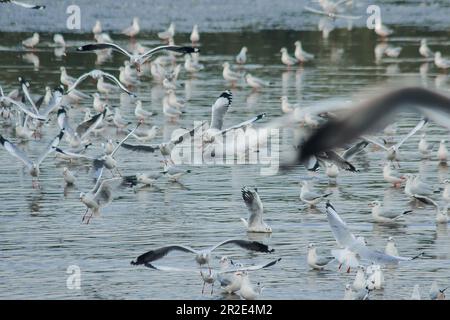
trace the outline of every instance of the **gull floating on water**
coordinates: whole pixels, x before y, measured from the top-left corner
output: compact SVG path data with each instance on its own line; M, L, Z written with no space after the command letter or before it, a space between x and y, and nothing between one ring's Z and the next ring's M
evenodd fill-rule
M260 88L270 86L270 82L262 80L262 79L253 76L249 73L248 72L245 76L246 83L255 90L262 89Z
M397 248L393 237L389 237L385 248L385 253L392 256L399 256L398 250Z
M421 39L421 43L419 49L419 54L426 58L433 58L435 54L432 51L428 46L427 44L427 40L425 39Z
M198 25L196 23L193 27L192 31L190 35L190 40L192 43L193 44L198 43L200 39L200 37L198 29Z
M296 59L301 62L303 63L314 59L314 55L307 52L302 49L302 45L300 41L297 41L293 44L295 44L295 50L294 54Z
M300 181L301 187L300 196L300 200L308 204L312 207L314 207L320 202L324 199L332 194L333 193L320 194L316 192L311 190L308 181Z
M372 207L372 216L375 222L382 223L393 223L395 222L399 219L403 217L403 216L412 212L412 210L408 210L404 211L401 213L390 211L386 211L381 205L380 201L376 200L370 203L369 206Z
M319 270L323 270L330 262L334 260L334 257L330 256L318 255L317 252L317 248L315 244L314 243L310 243L308 244L307 257L307 263L312 269Z
M434 56L434 62L437 67L441 69L446 69L450 68L450 60L448 59L443 58L441 52L437 51Z
M175 24L173 23L171 23L168 29L164 31L160 32L157 34L160 39L163 40L170 41L168 40L173 39L175 32Z
M281 62L287 66L289 67L298 63L298 60L295 58L291 57L288 53L287 48L284 47L280 49L281 54Z
M437 151L437 157L439 161L440 164L445 164L447 163L448 155L448 151L446 145L447 140L443 139L440 142L439 147Z

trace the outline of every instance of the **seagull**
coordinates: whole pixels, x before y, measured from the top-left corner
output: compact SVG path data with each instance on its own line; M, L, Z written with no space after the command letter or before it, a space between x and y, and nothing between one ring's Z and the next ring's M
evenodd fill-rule
M385 280L384 281L384 276L382 271L380 265L375 265L371 264L373 265L368 266L366 270L366 274L368 275L367 281L368 285L367 285L370 290L378 289L378 290L383 288Z
M384 165L383 170L383 176L384 180L388 182L388 183L392 183L394 187L400 187L401 183L405 181L405 178L402 176L398 176L393 168L392 169L391 162L389 161Z
M448 123L448 117L444 113L450 113L450 98L446 96L424 88L418 87L406 87L404 88L395 90L364 102L351 108L351 112L345 117L338 120L331 120L313 133L304 141L297 155L297 161L301 163L313 155L321 151L329 150L349 142L355 138L372 129L388 118L392 118L392 114L406 105L414 111L424 113L428 118L445 127L450 127ZM335 135L338 130L341 134Z
M439 163L443 164L447 163L448 155L448 151L446 145L447 140L443 139L440 142L439 147L437 153L437 157L439 161Z
M26 39L22 41L22 45L25 47L30 48L34 48L39 42L40 38L38 33L33 33L32 37Z
M126 28L122 31L122 35L123 34L130 37L134 37L139 33L140 29L139 22L139 18L135 17L133 19L132 25Z
M193 27L192 31L190 35L190 40L192 43L193 44L198 43L200 39L200 36L198 30L198 26L196 23Z
M263 205L259 196L258 192L256 188L252 192L248 187L244 186L241 190L243 199L246 205L249 212L249 216L248 220L241 218L242 221L247 229L248 232L261 233L272 233L271 227L266 224L263 220Z
M102 112L106 109L105 107L107 106L106 102L103 101L100 96L99 93L95 93L92 95L94 99L93 100L93 109L98 112Z
M375 200L370 203L369 206L372 207L372 216L375 222L382 223L391 223L395 222L403 216L412 212L412 210L407 210L399 214L400 213L389 211L385 211L381 205L380 201Z
M186 130L181 134L175 136L168 141L153 145L135 145L124 143L122 145L123 148L137 152L142 152L153 153L158 150L159 150L164 158L165 160L166 158L170 159L172 151L177 145L191 139L195 134L195 132L204 126L206 122L202 122L201 124L197 126L190 130Z
M41 10L45 9L46 6L44 5L40 5L28 4L21 2L13 0L1 0L0 3L9 3L17 5L27 9L32 9Z
M316 246L313 242L308 244L307 259L307 263L312 269L319 270L323 270L330 262L334 260L334 257L326 256L318 256L317 253Z
M78 125L75 130L69 125L67 113L64 107L61 107L58 111L57 116L57 120L59 128L65 130L66 135L65 136L69 143L71 147L77 147L88 142L87 138L90 133L102 122L105 117L106 113L106 109L102 112L95 115L87 121L84 121Z
M64 38L61 34L54 34L53 39L54 43L56 47L65 47L66 45Z
M449 179L445 179L443 182L445 186L443 192L442 191L442 196L443 200L447 203L450 203L450 181Z
M366 286L367 281L366 280L365 267L361 265L358 265L357 268L357 272L354 281L352 285L352 289L356 290L354 291L359 291L365 288Z
M390 161L394 161L395 159L398 163L398 158L399 148L412 136L418 131L423 128L428 121L427 119L422 119L404 138L394 145L387 147L373 139L367 137L363 137L363 139L385 150L386 152L386 159Z
M198 63L194 61L193 60L190 55L185 55L185 60L184 67L186 71L191 73L195 73L199 71L204 69L204 65Z
M46 149L36 161L32 161L25 152L20 149L14 144L0 135L0 142L7 152L21 161L25 164L27 168L29 173L33 177L32 181L33 187L37 187L38 185L35 179L38 179L40 172L40 165L50 153L54 151L55 147L57 147L64 134L64 130L61 130L57 136L51 141Z
M374 30L376 34L383 38L385 38L392 34L393 32L393 30L382 24L381 18L375 20L375 26Z
M26 114L28 116L32 118L37 119L41 121L44 121L48 118L42 115L38 112L37 108L35 108L36 113L28 109L28 107L24 105L24 104L9 97L4 95L4 93L1 87L0 88L0 104L8 104L18 108L16 109Z
M436 223L441 224L447 224L449 220L448 213L448 203L447 203L443 206L442 207L439 203L428 197L423 196L419 198L417 198L417 199L427 204L432 204L436 209L436 214L435 219Z
M137 119L141 121L143 121L148 118L154 115L154 113L149 111L144 110L142 106L142 102L141 100L137 100L135 104L135 108L134 113Z
M83 154L78 153L74 153L67 150L63 150L55 146L55 151L66 156L70 158L81 158L86 159L92 161L96 179L99 181L102 175L105 168L111 171L115 168L118 172L117 166L117 162L114 158L114 156L121 146L131 135L140 125L141 123L139 122L134 129L130 131L126 137L121 140L110 154L105 154L97 158L90 157Z
M188 170L182 169L176 166L172 163L165 159L164 161L163 159L163 169L162 173L168 176L168 181L173 182L178 182L180 178L186 174L191 173L191 170Z
M159 260L171 252L176 251L186 252L195 254L195 261L201 266L206 264L211 271L209 264L211 257L211 253L219 247L232 244L247 250L266 253L271 253L275 250L270 248L266 245L257 241L253 241L234 239L228 239L208 248L200 250L194 249L188 246L180 245L171 245L151 250L141 255L135 260L130 262L133 265L143 265L149 267L153 261Z
M293 104L289 103L288 98L287 96L283 96L280 98L281 102L281 109L283 112L284 113L290 113L294 111L295 109L296 108L300 106L297 104Z
M91 71L80 76L68 89L66 94L70 93L73 90L84 80L89 77L98 80L97 86L98 88L100 81L103 85L103 77L105 77L109 79L115 83L119 88L128 94L133 97L137 96L133 93L129 91L121 84L119 80L112 75L108 73L104 72L100 70L95 69Z
M430 146L426 140L426 134L422 134L421 138L418 145L418 149L422 157L423 158L427 158L431 152L432 146Z
M385 248L385 253L392 256L399 256L398 251L396 247L395 242L393 237L389 237Z
M436 281L433 281L432 285L430 289L429 295L431 300L445 300L445 291L450 287L448 287L444 289L439 289L439 288Z
M66 185L72 185L76 182L76 178L74 174L66 167L64 167L63 170L63 174L64 180L66 183Z
M130 53L126 50L116 44L107 42L105 43L97 43L84 45L77 48L76 51L81 52L98 50L109 49L116 51L121 53L129 58L129 62L135 66L137 71L139 72L141 66L146 62L155 54L159 52L166 51L171 51L186 54L199 52L199 48L195 47L186 46L166 45L159 46L155 48L149 50L142 54L138 54Z
M163 174L159 172L150 174L146 173L140 173L136 174L137 182L142 184L146 186L152 186Z
M241 286L239 291L238 292L239 295L246 300L254 300L260 296L262 292L264 287L262 287L258 281L256 288L254 288L250 281L249 277L247 272L243 271L243 272L238 273L238 276L241 276L242 278Z
M144 142L150 141L150 140L154 139L159 132L160 131L160 127L155 125L149 129L142 131L133 133L132 136L139 141Z
M243 47L242 47L239 53L236 57L236 62L239 64L245 64L247 59L246 55L247 53L247 47L245 46Z
M167 40L167 41L173 38L175 33L175 24L173 23L171 23L168 29L164 31L160 32L157 34L160 39L163 40Z
M389 57L392 58L397 58L400 54L402 50L402 48L400 47L395 47L389 46L384 50L384 54Z
M222 66L223 66L223 70L222 74L224 79L229 82L234 83L241 79L242 75L242 74L239 73L231 70L230 65L228 62L224 62Z
M302 45L300 41L296 41L295 44L296 49L294 54L296 59L302 63L309 61L314 59L314 55L309 53L308 53L302 49Z
M280 49L281 54L282 52L281 58L281 62L289 67L298 63L298 60L295 58L291 57L288 53L287 48L284 47Z
M356 258L379 264L388 265L396 265L402 261L410 261L418 258L424 253L421 253L411 258L407 257L393 256L384 253L380 251L369 248L363 239L355 237L349 230L346 224L337 213L331 203L327 201L326 207L327 219L336 242L346 250L356 254Z
M247 84L255 90L261 89L263 87L270 86L270 82L262 80L262 79L253 76L249 73L248 72L245 76L245 81L246 79Z
M138 79L133 77L128 74L126 74L125 68L126 67L123 66L119 67L119 81L128 87L133 87L138 85L139 84L139 80Z
M434 56L434 62L437 67L441 69L446 69L450 68L450 60L446 59L442 57L441 52L437 51Z
M425 39L421 39L421 42L419 50L420 55L421 55L426 58L433 58L434 56L434 54L428 46L427 44L427 40Z
M80 194L80 200L86 207L85 213L82 218L82 222L86 222L88 224L93 216L98 217L100 214L100 210L104 207L111 203L112 199L112 186L118 182L123 183L123 178L119 177L120 178L112 178L103 180L99 179L93 189L86 193L82 192ZM89 211L92 213L88 216Z
M95 35L100 34L102 33L102 29L101 22L98 20L96 20L96 22L92 30L92 31L94 34Z
M434 194L434 187L420 180L420 177L416 176L412 174L407 174L405 175L406 181L404 191L407 196L420 200L424 197L430 196ZM426 204L426 201L422 201L425 202Z
M300 199L301 201L306 203L310 205L310 207L314 207L321 201L325 198L331 195L333 193L321 194L310 190L309 183L306 181L300 181L301 186Z

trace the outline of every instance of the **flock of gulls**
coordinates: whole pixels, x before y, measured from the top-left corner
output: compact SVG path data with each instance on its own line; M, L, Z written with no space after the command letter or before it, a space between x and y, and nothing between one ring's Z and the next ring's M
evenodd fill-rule
M230 127L224 127L224 119L232 103L233 93L225 89L212 103L210 121L204 120L191 128L180 128L180 132L167 141L150 143L158 138L159 126L149 124L155 112L147 110L134 90L146 77L150 77L165 89L166 93L162 101L162 111L166 120L176 124L186 111L187 102L176 95L180 85L178 78L181 72L192 74L201 72L206 67L200 63L200 36L198 26L194 25L189 40L193 45L183 46L174 44L175 24L157 34L162 44L154 48L147 48L136 41L140 31L139 18L134 18L131 25L122 31L123 36L130 37L130 51L116 44L97 21L92 30L95 40L73 49L67 46L62 35L54 34L54 44L62 55L86 54L91 52L97 56L96 64L100 65L115 53L125 57L118 76L98 69L89 70L78 76L69 75L64 67L60 67L60 85L54 88L47 87L44 93L38 95L28 79L18 77L16 89L6 93L0 86L0 113L3 129L0 138L4 151L23 163L31 178L33 188L39 188L40 167L52 154L60 160L90 167L89 174L93 181L91 189L80 193L80 201L86 206L81 221L87 224L112 202L115 194L124 188L152 185L164 177L175 183L191 172L177 165L171 157L173 150L194 140L199 133L203 156L218 157L225 137L246 138L248 130L267 115L263 112ZM352 104L305 107L290 103L287 96L281 97L281 116L265 122L259 129L280 129L293 131L294 143L282 148L280 174L290 174L302 164L308 170L326 175L332 183L337 183L337 177L343 170L358 174L358 169L350 162L369 145L384 151L385 165L378 175L394 188L404 188L405 196L435 211L436 224L448 224L447 208L450 202L450 180L445 180L443 190L428 184L417 174L401 174L401 146L432 121L450 130L450 98L446 95L420 87L404 87ZM299 199L309 207L323 205L326 218L338 247L326 253L315 242L308 245L306 259L310 269L321 271L337 261L338 269L348 273L356 271L354 282L342 289L344 299L369 299L371 292L385 287L384 268L423 258L426 252L407 257L400 255L393 238L388 237L385 251L372 248L363 237L353 234L339 213L344 204L335 205L326 199L332 194L316 191L310 179L299 181ZM140 265L163 272L185 272L200 273L204 291L206 283L211 285L211 295L216 282L226 294L237 294L244 299L257 299L265 288L259 283L255 284L250 281L251 273L283 263L279 256L259 265L244 265L225 256L218 258L219 268L214 270L212 263L217 257L211 254L226 245L263 254L275 253L275 249L261 242L239 239L229 239L202 249L193 248L185 244L175 244L149 250L131 261L131 265ZM268 233L277 232L263 220L264 208L257 189L243 186L241 190L242 198L248 210L248 219L241 219L248 233ZM144 157L152 152L160 155L162 169L157 172L124 175L120 170L120 148ZM236 69L228 62L223 63L223 78L231 88L241 79L255 91L272 84L241 70L247 62L248 49L244 46L235 57ZM338 19L353 20L359 18L345 13L352 1L318 0L320 8L306 7L304 11L323 16L330 21ZM402 212L389 211L378 199L369 203L375 223L394 224L414 211L409 209ZM387 39L394 32L377 20L375 31L381 39L374 51L376 58L400 56L401 48L390 46ZM296 41L294 55L290 55L286 47L281 48L281 63L290 68L313 61L316 57L304 49L300 41ZM415 112L422 116L415 127L395 143L397 131L394 117L404 110ZM437 149L428 142L424 133L417 148L422 158L431 158L435 152L440 164L446 164L449 156L444 138ZM416 53L442 71L450 68L450 61L443 58L440 52L433 52L423 38ZM188 269L159 265L160 260L177 251L193 257L199 268ZM109 105L107 97L114 92L133 102L135 122L123 119L119 107ZM232 157L245 157L268 146L258 137L237 149ZM28 155L21 146L33 139L45 141L40 155ZM81 111L71 106L83 101L92 101L92 108L86 108L81 122L75 123L73 113ZM79 177L65 166L60 175L67 185L76 185ZM441 287L434 281L429 292L430 299L445 299L445 287ZM40 43L39 33L22 41L23 47L31 52ZM97 93L87 94L82 91L87 78L96 81ZM31 9L45 9L44 6L26 4L16 1L0 0L2 4L12 4ZM406 299L421 299L420 289L417 284ZM333 29L322 22L320 28L326 35ZM11 138L4 133L12 125L16 138ZM51 128L57 128L58 132L54 137L45 133Z

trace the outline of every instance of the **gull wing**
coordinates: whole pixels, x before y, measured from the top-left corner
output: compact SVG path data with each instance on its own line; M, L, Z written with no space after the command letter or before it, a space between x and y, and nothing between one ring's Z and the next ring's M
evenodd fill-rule
M244 186L241 190L243 199L246 205L249 212L248 225L250 226L256 223L262 223L263 205L259 196L256 189L254 190L256 191L251 191L248 187Z
M29 169L33 166L33 162L30 159L25 153L25 152L20 149L14 144L12 143L8 140L4 138L0 134L0 142L7 151L13 156L17 158L23 162Z
M113 49L113 50L121 53L131 58L133 57L130 53L121 47L116 44L112 43L92 43L94 44L89 44L81 46L77 48L76 47L76 51L81 52L87 51L91 51L107 49Z
M353 246L356 241L355 237L349 230L345 222L343 221L329 201L328 201L326 205L327 220L330 226L335 239L340 246L349 247Z
M131 261L132 266L133 265L142 265L140 264L146 265L152 262L162 258L172 251L190 252L191 253L197 254L198 252L190 247L181 245L170 245L168 246L163 247L153 250L151 250L137 257L136 261Z
M39 166L45 158L52 152L54 152L57 147L59 144L64 134L64 129L62 129L59 133L49 144L47 148L42 155L38 158L37 163Z
M426 119L422 119L404 138L395 145L397 149L408 139L412 136L418 131L423 128L423 126L429 121Z

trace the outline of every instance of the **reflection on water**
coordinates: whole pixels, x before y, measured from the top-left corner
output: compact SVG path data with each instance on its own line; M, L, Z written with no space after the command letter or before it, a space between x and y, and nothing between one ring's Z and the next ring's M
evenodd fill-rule
M191 173L175 184L161 178L153 186L120 191L113 202L89 225L80 224L84 208L79 199L79 192L92 189L87 162L71 163L50 157L42 165L41 190L32 190L29 175L4 150L0 150L1 247L0 272L0 298L146 298L236 299L215 289L213 295L201 295L201 280L197 274L164 273L130 266L130 261L143 252L167 244L188 244L199 248L229 238L247 238L268 243L277 251L269 256L224 247L217 251L217 255L227 255L243 263L261 263L273 258L283 257L278 266L251 275L253 283L261 282L265 288L262 299L339 299L343 297L345 284L353 281L354 273L339 272L335 264L320 272L310 271L306 264L306 244L313 242L327 250L336 246L321 207L308 209L299 200L299 178L311 177L318 191L334 193L329 198L354 232L365 237L371 246L383 249L389 236L394 236L401 255L412 256L425 250L426 258L385 270L386 288L373 294L374 299L409 297L415 283L427 291L433 279L443 284L449 279L449 233L446 225L435 226L433 208L408 202L401 189L393 188L381 179L385 152L370 147L354 159L359 173L340 172L335 185L322 173L310 173L301 168L292 174L269 177L261 176L259 166L194 166ZM219 93L229 86L222 78L222 62L232 61L244 43L249 49L247 71L272 83L269 87L255 93L240 82L233 90L233 103L226 117L226 125L238 123L261 112L267 112L266 122L280 115L280 97L284 95L301 106L348 101L364 88L381 83L397 83L407 78L433 88L449 89L447 79L432 65L419 60L417 51L421 37L427 37L435 50L447 51L442 39L448 39L448 33L409 29L401 30L402 38L391 38L403 49L399 60L375 63L375 37L369 30L353 28L351 33L343 29L333 30L326 42L319 31L295 32L278 31L203 34L200 61L206 69L194 76L181 72L183 87L177 90L178 96L187 100L186 113L176 125L164 120L161 101L166 90L148 78L136 89L145 109L159 113L147 127L157 124L163 129L154 141L167 140L178 126L191 127L194 120L209 120L211 105ZM32 93L44 93L45 86L55 87L59 82L59 67L64 65L70 75L77 76L96 67L118 75L117 68L125 59L118 54L106 61L96 61L96 54L76 54L67 49L67 57L51 47L42 46L33 52L22 52L19 45L26 33L1 33L2 47L0 54L1 84L7 93L17 87L16 80L19 75L30 80ZM239 190L244 185L257 186L264 205L267 223L275 230L271 236L247 234L239 218L248 216ZM418 172L430 183L439 184L448 176L448 166L438 166L436 159L421 161L417 149L419 136L415 136L402 146L401 173ZM121 173L130 174L160 170L160 159L157 154L135 154L120 150L117 156ZM415 211L399 223L392 225L373 224L368 203L380 199L393 210L403 211L411 208ZM288 70L280 63L279 49L285 45L293 53L294 41L301 39L306 50L317 56L314 62ZM106 97L109 104L119 107L125 120L135 121L132 102L128 96L116 93ZM44 143L57 132L56 126L49 125L44 128L43 142L31 140L22 145L30 155L40 154ZM66 270L69 265L79 265L82 271L81 290L70 291L66 287ZM194 261L182 253L167 256L161 264L195 269ZM73 105L69 115L74 123L84 118L83 108L92 108L92 99ZM396 133L403 135L418 122L417 115L403 114ZM449 133L431 124L425 129L429 143L437 143ZM61 172L64 165L77 172L78 182L74 187L65 187ZM101 145L115 130L92 137L92 156L101 153ZM68 46L76 46L91 40L91 35L66 35ZM155 43L153 34L144 34L138 38L151 47ZM14 138L14 128L2 124L2 136ZM81 88L84 93L95 93L95 84L87 81ZM186 43L188 34L176 34L176 43ZM128 43L120 35L112 34L122 46ZM42 41L50 41L52 34L42 34Z

